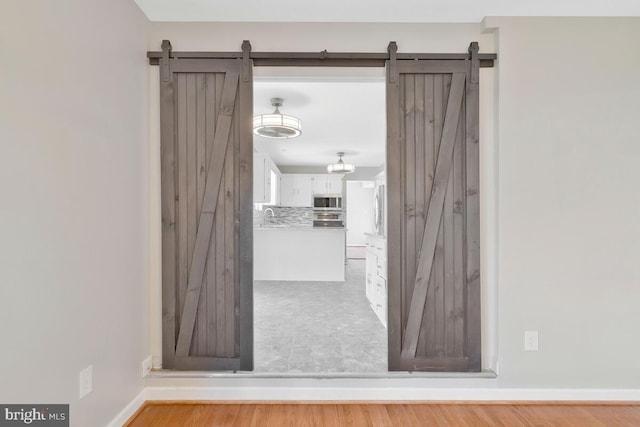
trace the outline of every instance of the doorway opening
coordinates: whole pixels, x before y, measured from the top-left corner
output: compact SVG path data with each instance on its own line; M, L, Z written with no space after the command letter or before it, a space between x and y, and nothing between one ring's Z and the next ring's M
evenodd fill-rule
M381 285L389 313L373 311L379 321L388 320L387 356L389 371L479 372L482 368L481 329L479 165L479 68L492 66L495 55L479 55L477 42L471 42L467 54L398 54L395 42L389 43L387 54L345 53L253 53L248 40L242 43L242 52L173 52L169 41L164 39L162 52L148 52L150 62L160 65L161 127L163 366L174 370L254 371L254 325L270 324L265 318L254 321L254 281L346 283L349 263L346 256L345 210L349 207L346 181L373 179L361 176L367 165L338 180L327 176L324 167L342 157L355 156L358 152L349 153L340 137L347 135L367 148L375 138L362 136L378 124L386 130L384 176L387 200L385 244L371 246L382 250L365 252L365 277L370 270L366 265L368 252L378 262L386 256L387 264L376 265L376 275L389 280L371 281ZM345 124L330 116L317 122L331 133L315 143L328 151L303 156L303 163L278 166L277 154L291 154L305 145L300 137L290 146L265 145L274 151L254 149L251 127L254 97L252 60L255 66L327 67L343 71L342 66L385 67L383 103L369 102L362 96L346 96L347 85L322 111L336 111ZM314 336L332 338L341 325L317 331L321 323L310 306L303 313L289 312L286 324L276 322L266 331L278 333L304 316L311 317L307 342L315 345ZM367 123L356 127L352 122L366 105L386 106L386 117L365 114ZM266 234L303 229L309 232L303 242L291 232L269 240ZM335 299L323 305L341 308L340 314L351 314L353 306ZM300 345L303 362L312 360L313 345ZM359 336L357 328L343 327L348 340ZM306 215L312 225L293 227L293 222ZM265 98L295 98L295 93L279 92ZM303 97L296 113L306 122L303 109L309 99ZM293 73L290 84L312 80ZM328 368L312 366L298 371L322 372ZM315 228L316 223L329 222L340 227ZM287 277L268 277L274 271L286 272ZM330 369L347 372L344 364L336 368L337 359ZM253 189L264 189L259 199L254 199ZM292 341L288 354L291 360L295 346ZM323 91L316 99L330 99ZM299 301L282 307L305 305ZM304 199L310 205L294 205ZM259 170L254 179L253 163Z
M388 371L386 316L386 281L385 208L384 199L386 160L386 109L384 68L317 68L258 67L254 79L254 114L271 113L271 98L283 98L281 113L298 117L302 123L302 135L292 139L272 139L254 135L254 371L259 372L292 373L371 373ZM347 174L328 174L327 165L337 162L339 152L344 154L344 162L355 165L355 172Z

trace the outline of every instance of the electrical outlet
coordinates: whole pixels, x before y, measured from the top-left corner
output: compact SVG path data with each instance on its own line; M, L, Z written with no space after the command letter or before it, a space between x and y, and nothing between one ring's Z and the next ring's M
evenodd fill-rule
M150 372L152 368L152 356L149 356L143 360L142 363L142 377L146 377Z
M527 351L538 351L538 331L525 331L524 336L524 350Z
M79 399L81 399L92 391L92 364L79 373Z

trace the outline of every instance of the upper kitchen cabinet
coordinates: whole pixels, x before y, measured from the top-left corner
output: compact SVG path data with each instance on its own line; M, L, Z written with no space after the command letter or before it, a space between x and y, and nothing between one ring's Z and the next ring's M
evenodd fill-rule
M254 202L258 203L279 204L280 171L267 154L255 152L253 169L254 173L253 179L254 183Z
M312 176L304 174L283 174L281 177L281 188L280 195L281 199L280 203L282 206L301 207L313 207L313 197Z
M306 207L313 207L313 195L336 194L342 194L343 190L343 176L339 175L321 174L281 174L281 206Z
M312 175L312 182L313 194L342 194L343 190L343 175L322 174L320 175Z

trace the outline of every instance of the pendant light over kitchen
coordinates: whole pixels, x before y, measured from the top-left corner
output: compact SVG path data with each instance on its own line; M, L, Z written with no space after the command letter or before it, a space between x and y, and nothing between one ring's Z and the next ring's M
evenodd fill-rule
M298 137L301 133L301 120L295 117L287 115L283 115L279 110L282 105L284 100L281 98L272 98L270 103L275 107L275 111L271 114L256 115L253 120L253 130L254 134L267 138L278 139L288 139Z
M343 160L344 152L337 152L339 159L336 163L330 164L327 167L327 172L331 173L346 174L355 172L355 166L352 164L346 163L345 164Z

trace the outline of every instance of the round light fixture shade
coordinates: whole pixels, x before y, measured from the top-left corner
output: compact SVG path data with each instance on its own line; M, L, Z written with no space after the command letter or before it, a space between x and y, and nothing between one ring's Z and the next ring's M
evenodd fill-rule
M254 134L267 138L280 139L288 139L298 137L301 133L301 120L295 117L281 114L279 108L283 102L283 98L271 98L272 105L275 107L275 111L271 114L256 115L253 120L253 130Z
M342 158L345 154L342 152L338 152L337 154L339 158L338 162L331 164L327 165L327 172L329 173L346 174L355 172L355 167L353 164L345 163Z

